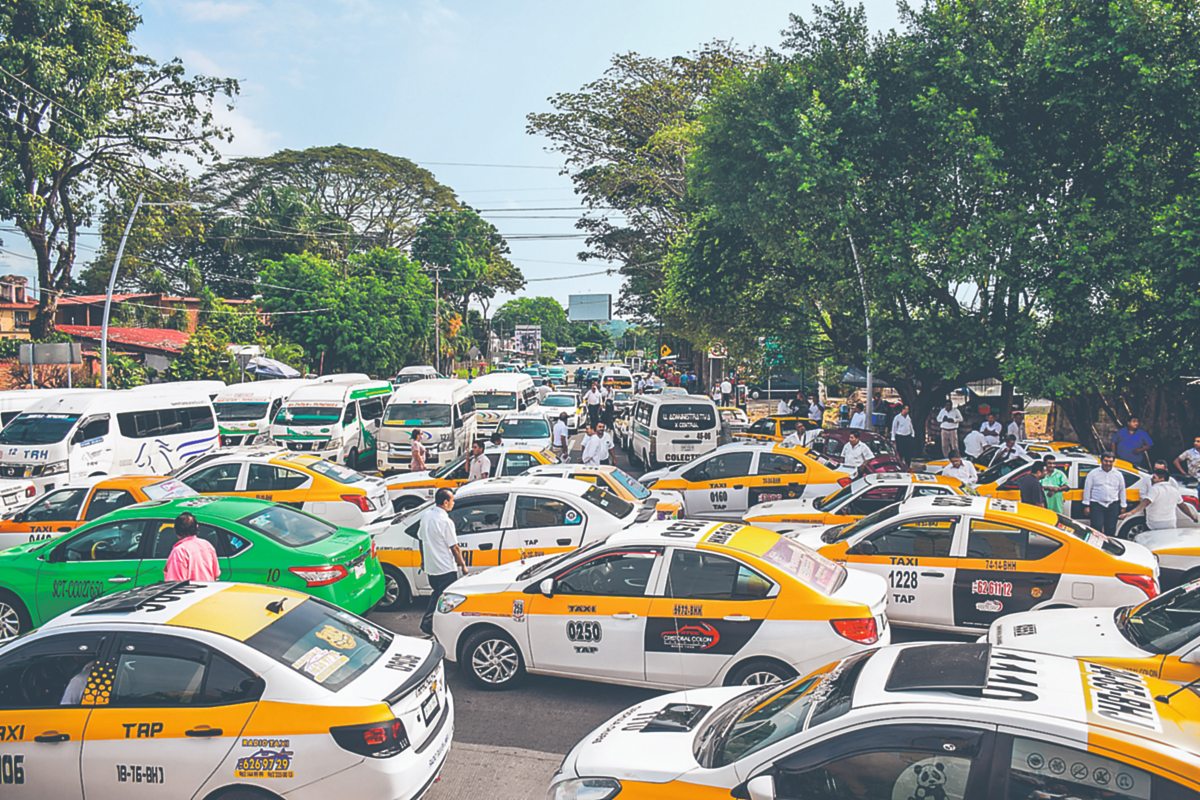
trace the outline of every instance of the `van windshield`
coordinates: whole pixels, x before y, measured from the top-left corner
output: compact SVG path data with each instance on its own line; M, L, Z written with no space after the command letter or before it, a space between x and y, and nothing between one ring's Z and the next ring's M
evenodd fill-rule
M228 422L248 421L261 419L266 416L268 409L268 402L216 402L214 407L218 421Z
M393 403L388 405L385 413L384 424L388 426L413 427L449 427L451 423L452 407L447 404L413 403Z
M512 410L516 408L517 402L517 396L513 393L494 393L489 392L475 395L476 405L477 409L500 410Z
M275 424L333 424L340 420L343 409L339 406L315 406L295 405L293 406L286 406L277 414Z
M77 414L61 414L21 413L0 431L0 443L18 445L41 445L59 442L64 439L81 417Z
M547 421L541 418L535 419L509 419L500 423L496 431L502 438L515 439L546 438L550 436L550 430Z
M662 405L659 411L658 420L659 427L665 430L688 431L708 430L716 427L716 418L713 407L705 404L697 403L671 403Z

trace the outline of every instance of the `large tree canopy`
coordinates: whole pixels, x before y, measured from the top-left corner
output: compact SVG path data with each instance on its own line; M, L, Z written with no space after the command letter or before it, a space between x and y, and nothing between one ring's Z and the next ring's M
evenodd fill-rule
M412 246L412 256L423 265L445 269L442 277L442 294L464 319L472 299L479 301L486 317L487 307L498 291L514 293L523 288L525 283L522 273L509 259L509 246L495 226L481 217L471 208L432 212L419 229Z
M138 185L153 199L161 179L153 169L179 155L202 161L215 155L214 140L228 137L228 130L214 123L211 106L218 96L232 97L238 89L234 80L188 76L178 59L161 64L138 52L129 39L141 20L124 0L14 0L0 4L0 218L15 222L35 254L41 294L32 332L36 337L51 333L58 296L68 288L78 252L78 231L91 223L97 191L115 184Z

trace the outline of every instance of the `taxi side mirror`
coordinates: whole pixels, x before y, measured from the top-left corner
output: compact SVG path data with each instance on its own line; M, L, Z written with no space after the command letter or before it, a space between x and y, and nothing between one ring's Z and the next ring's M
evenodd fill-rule
M538 585L539 592L547 598L553 597L555 585L554 578L544 578Z
M732 796L741 800L775 800L776 795L774 778L770 775L765 774L754 777L731 792Z
M872 556L878 554L878 548L873 542L867 541L862 541L851 547L847 550L847 554L858 555Z

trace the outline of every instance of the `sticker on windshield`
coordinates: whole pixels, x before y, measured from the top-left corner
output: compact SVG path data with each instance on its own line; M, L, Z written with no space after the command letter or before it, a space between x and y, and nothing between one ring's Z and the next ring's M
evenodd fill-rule
M317 683L324 683L343 666L349 662L349 656L317 646L312 648L291 664L293 668L309 676Z

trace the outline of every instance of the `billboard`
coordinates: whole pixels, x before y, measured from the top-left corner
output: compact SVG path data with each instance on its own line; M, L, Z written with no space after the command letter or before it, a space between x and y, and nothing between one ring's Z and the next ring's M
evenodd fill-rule
M514 349L522 353L536 355L540 354L542 342L542 333L540 325L516 325L514 333Z
M612 300L610 294L590 294L586 295L569 295L568 319L573 322L609 321L612 316Z

